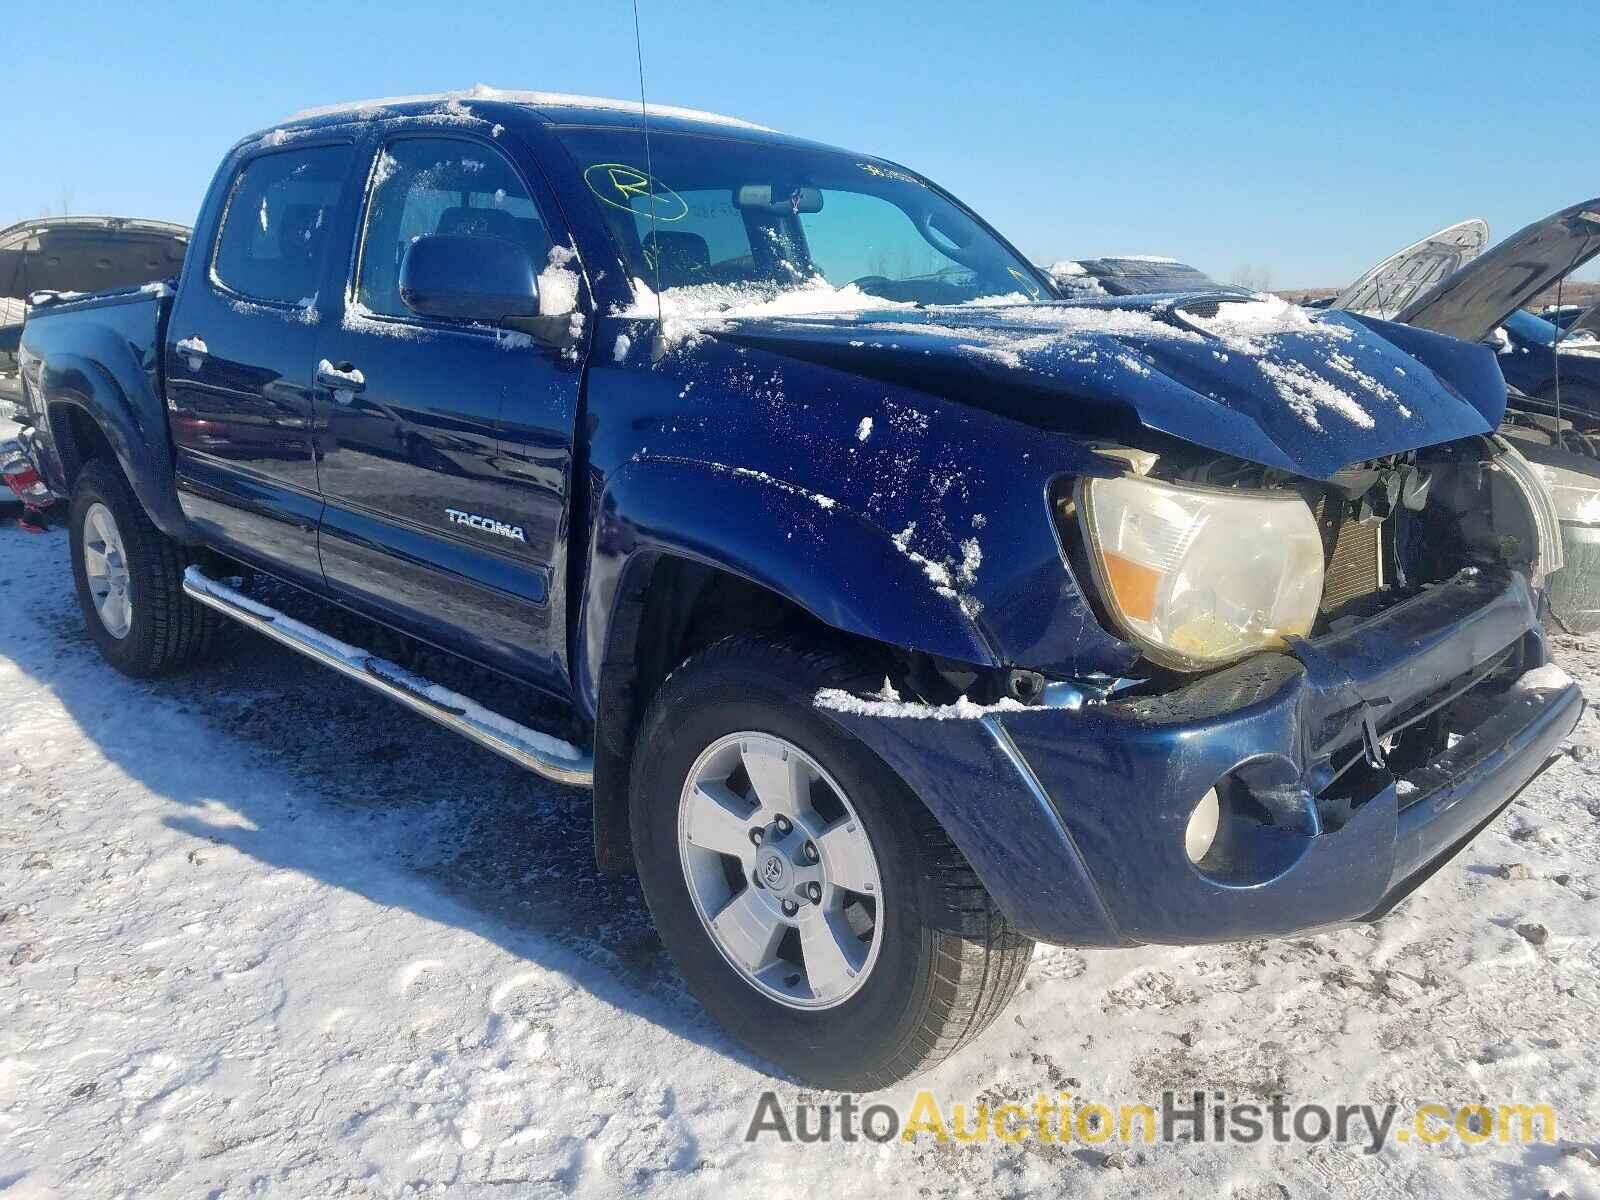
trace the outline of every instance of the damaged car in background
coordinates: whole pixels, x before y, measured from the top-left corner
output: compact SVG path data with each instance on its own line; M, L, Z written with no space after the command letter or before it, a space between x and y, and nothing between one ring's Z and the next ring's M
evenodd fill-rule
M175 278L181 268L190 233L186 227L162 222L128 218L85 216L41 217L0 229L0 421L12 420L22 397L17 353L24 320L31 297L56 298ZM29 465L20 445L0 440L0 474L23 511L27 527L38 528L39 514L51 499L48 489Z
M1562 209L1516 233L1401 306L1393 318L1407 325L1493 346L1510 392L1500 431L1535 466L1554 497L1564 548L1565 569L1551 578L1549 589L1551 613L1562 628L1579 635L1600 631L1600 343L1579 320L1566 332L1522 307L1544 292L1556 287L1600 254L1600 197Z
M1060 260L1045 268L1057 290L1067 297L1103 295L1110 296L1206 291L1214 294L1251 295L1250 289L1217 283L1198 269L1169 257L1150 255L1122 255L1079 260Z
M1548 493L1499 429L1506 393L1492 350L1424 330L1202 287L1172 295L1060 300L1050 279L947 191L901 164L682 109L650 109L648 151L638 103L482 89L317 110L240 140L218 170L175 295L126 290L33 309L22 334L21 363L31 454L69 508L74 581L89 634L112 665L139 676L175 669L202 653L215 620L235 619L551 779L592 789L596 853L604 868L637 871L664 944L705 1007L754 1052L814 1086L866 1091L929 1068L978 1037L1019 989L1035 942L1112 947L1266 937L1383 916L1459 851L1545 767L1582 712L1582 692L1550 662L1539 609L1562 549ZM312 627L245 581L264 573L518 680L547 701L538 728Z

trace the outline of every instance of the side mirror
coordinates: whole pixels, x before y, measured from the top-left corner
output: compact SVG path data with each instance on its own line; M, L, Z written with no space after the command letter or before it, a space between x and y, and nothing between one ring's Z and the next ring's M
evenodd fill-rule
M537 274L527 251L521 246L501 238L443 235L418 237L407 249L401 267L399 287L402 300L413 312L430 317L498 322L511 317L533 316L538 314Z

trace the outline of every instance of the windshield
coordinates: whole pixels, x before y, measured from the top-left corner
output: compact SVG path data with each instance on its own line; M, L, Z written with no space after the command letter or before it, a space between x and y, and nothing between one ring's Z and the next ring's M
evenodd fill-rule
M786 291L844 290L862 300L934 305L1008 298L1019 303L1050 298L1034 269L1010 250L993 233L917 175L878 160L835 152L683 133L651 131L653 178L646 172L643 140L638 132L585 129L560 131L607 221L631 276L652 289L668 290L716 285L741 296L770 298Z

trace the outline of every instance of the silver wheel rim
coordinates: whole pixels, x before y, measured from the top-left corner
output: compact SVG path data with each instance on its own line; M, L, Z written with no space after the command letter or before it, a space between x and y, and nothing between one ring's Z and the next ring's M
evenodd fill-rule
M881 881L875 855L858 814L838 784L808 754L781 738L761 732L728 734L705 749L691 768L680 798L678 829L680 857L691 899L710 940L738 974L759 991L786 1007L815 1010L842 1004L864 984L878 958L884 924Z
M105 505L95 502L86 511L83 525L82 554L88 586L98 618L108 634L120 641L130 632L133 616L130 575L123 544L115 518Z

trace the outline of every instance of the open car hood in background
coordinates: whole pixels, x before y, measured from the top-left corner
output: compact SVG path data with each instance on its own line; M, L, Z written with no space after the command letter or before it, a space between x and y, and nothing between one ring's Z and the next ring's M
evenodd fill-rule
M1412 301L1482 254L1488 244L1490 232L1487 222L1474 218L1459 222L1424 238L1380 262L1334 298L1328 308L1358 312L1391 321Z
M1566 208L1512 235L1406 306L1395 319L1405 324L1475 342L1484 340L1511 314L1541 292L1600 254L1600 197Z
M129 218L83 216L33 219L0 230L0 324L21 319L21 308L30 294L38 291L89 292L138 285L175 276L181 268L190 235L189 228L171 223Z

